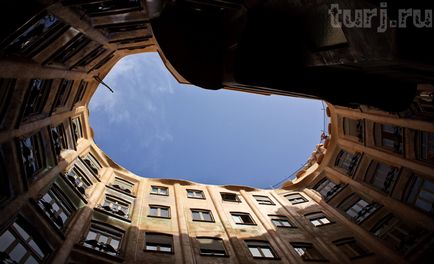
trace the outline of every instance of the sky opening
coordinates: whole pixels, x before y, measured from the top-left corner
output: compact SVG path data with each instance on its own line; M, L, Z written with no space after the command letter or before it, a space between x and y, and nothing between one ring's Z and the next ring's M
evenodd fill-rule
M279 96L265 96L225 90L212 91L189 85L179 84L165 67L157 52L126 56L116 64L103 81L114 90L114 94L100 84L89 105L91 126L95 133L95 143L114 161L137 175L150 178L166 178L190 180L198 183L220 185L243 185L268 189L298 169L305 163L320 140L320 134L324 127L324 115L321 101Z

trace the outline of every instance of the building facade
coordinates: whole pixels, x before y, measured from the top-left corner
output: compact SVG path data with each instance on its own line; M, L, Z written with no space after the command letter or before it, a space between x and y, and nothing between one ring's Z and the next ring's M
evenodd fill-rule
M2 35L0 62L0 260L4 263L292 263L319 262L344 263L432 263L434 223L434 123L433 86L421 83L413 103L405 112L391 113L366 106L351 108L329 105L327 112L331 119L328 138L317 147L303 169L297 173L296 178L273 190L263 190L245 186L216 186L199 184L179 179L154 179L137 176L113 162L94 142L87 106L98 85L116 62L125 55L144 52L162 52L153 37L145 1L83 1L79 0L41 1L28 5L25 11L5 25ZM16 0L4 9L18 14L23 2ZM175 76L182 82L182 76Z

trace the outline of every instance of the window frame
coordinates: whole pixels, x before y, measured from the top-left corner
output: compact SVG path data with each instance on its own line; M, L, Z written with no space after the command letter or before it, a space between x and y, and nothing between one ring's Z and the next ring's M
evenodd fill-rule
M191 210L190 208L192 215L192 221L199 222L215 222L215 220L213 216L212 211L207 209L198 209L192 208ZM206 220L203 216L204 213L208 214L210 218L210 220ZM194 213L198 213L200 215L200 219L195 219L194 215L196 214Z
M119 256L121 253L124 240L126 234L125 230L119 228L105 223L95 221L91 221L86 233L85 233L81 242L83 246L102 253L113 256ZM96 233L94 240L98 241L95 245L85 242L93 239L87 239L90 232ZM116 252L110 253L103 249L103 244L107 244L111 246L115 249ZM103 243L99 242L99 238L102 234L107 238L107 243ZM118 243L118 247L114 248L111 244L112 239L117 239ZM99 247L101 249L95 249Z
M49 257L52 252L52 248L36 229L25 219L19 215L9 225L9 226L0 233L0 238L8 232L13 239L3 252L5 252L9 258L9 259L13 260L9 254L19 245L27 252L22 255L19 264L26 256L26 261L31 257L37 261L41 263L45 262ZM34 248L33 244L36 244L37 249ZM23 235L27 235L26 239Z
M43 147L44 145L44 141L42 133L43 129L30 135L21 137L18 140L18 147L21 158L21 166L23 170L25 178L28 182L33 182L40 173L45 170L48 166L47 162L48 156L47 158L47 153ZM24 155L23 149L25 148L29 149L29 147L23 142L30 139L31 143L31 155L26 157ZM36 165L32 165L34 168L30 175L26 168L31 168L25 165L30 161L28 160L32 160L36 161ZM33 157L36 156L36 159Z
M163 233L153 232L145 232L144 241L144 248L143 250L147 252L157 253L174 254L174 248L173 235ZM171 242L172 243L168 244L153 242L152 241L148 243L147 238L149 235L154 236L159 236L163 237L170 238ZM159 250L163 247L170 248L170 251ZM149 249L148 246L152 246L156 247L156 250Z
M269 242L268 241L258 240L244 240L246 246L249 252L251 257L255 259L280 259L276 252ZM273 256L274 257L268 257L264 254L263 250L264 248L268 249ZM256 249L260 254L262 256L255 256L252 252L252 248Z
M348 150L340 149L338 153L335 158L334 164L334 168L340 171L345 173L348 176L352 177L356 172L362 158L362 154L358 152L353 153L346 151Z
M117 191L119 191L128 195L134 195L135 191L134 193L135 184L129 181L118 176L114 176L114 178L112 182L108 185ZM115 184L118 182L123 185L127 185L131 186L129 188L125 188L122 186L118 184Z
M434 193L434 189L424 188L425 184L428 185L434 186L434 181L431 181L424 177L418 174L413 173L409 178L405 188L404 189L401 200L405 203L410 205L420 211L433 216L434 214L434 206L433 208L434 201L431 201L421 195L422 192L427 193L426 197L433 197ZM421 203L431 204L432 207L430 211L425 210L421 205ZM419 207L418 205L419 202Z
M149 204L149 210L148 217L158 218L169 219L171 218L171 213L170 206L161 205L153 204ZM167 209L168 213L168 216L161 216L161 209ZM152 210L153 209L157 209L157 215L153 215L151 214Z
M367 257L373 255L373 252L372 252L366 247L357 241L355 238L350 237L348 238L344 238L333 241L333 244L347 257L351 260L359 259L365 257ZM365 252L358 252L358 250L363 251ZM349 253L353 253L354 255L353 256Z
M252 195L255 200L256 200L258 204L263 205L276 205L272 200L271 198L265 195ZM258 198L265 198L267 199L258 200Z
M326 262L328 262L328 261L315 246L315 245L311 243L301 242L290 242L290 244L296 252L299 257L304 261ZM307 254L305 258L304 256L307 253L309 253L308 250L311 250L310 254ZM309 256L309 255L313 255L314 256Z
M230 212L232 220L235 224L240 225L257 225L253 218L249 213L243 212ZM238 216L243 221L240 223L236 221L235 222L234 215L235 217ZM245 222L243 218L244 215L244 217L247 216L250 220L250 222Z
M67 196L63 192L61 187L57 186L57 184L53 184L45 193L41 194L39 198L35 202L40 211L41 211L55 228L63 232L67 229L69 224L71 220L74 216L76 209ZM67 218L64 222L62 220L62 225L59 225L56 220L51 217L57 213L57 212L52 215L47 211L48 207L43 205L42 199L44 199L45 195L48 195L65 214ZM52 208L53 203L50 203ZM46 203L50 202L45 201Z
M371 160L366 170L364 178L364 182L365 182L374 188L380 191L389 195L393 193L394 189L400 178L401 170L399 167L393 166L386 163L374 160ZM389 167L387 173L383 173L383 168L387 168L385 167ZM382 185L381 183L382 180Z
M346 187L341 183L336 183L328 177L324 177L324 178L314 185L313 189L319 193L327 202L331 200L333 198L341 191ZM328 191L325 193L323 192Z
M296 228L296 226L291 222L287 216L283 215L277 215L269 214L268 217L269 217L272 224L277 228ZM276 221L280 223L283 221L284 222L286 222L290 225L276 225L274 221Z
M298 192L294 192L292 193L291 193L284 195L285 199L293 205L297 205L298 204L309 202L309 200L300 193ZM300 197L294 198L290 200L288 197L291 196L295 196L297 195ZM295 199L299 199L303 201L299 201L293 202L291 200L297 200Z
M229 202L234 202L241 203L241 200L239 198L237 193L225 192L220 192L220 195L222 199L222 201ZM230 197L231 195L234 196L234 199L227 199L228 194Z
M375 202L370 202L364 198L363 198L359 196L355 196L358 198L348 206L345 208L343 208L346 216L353 220L355 223L360 224L363 222L380 209L381 205ZM360 202L365 203L367 204L361 207ZM349 211L353 212L356 214L354 216L349 213ZM350 199L354 196L352 195L346 199Z
M205 200L206 199L205 196L204 192L202 190L192 189L188 189L186 190L187 194L187 198L196 199L201 199ZM190 193L190 192L194 194L199 193L202 195L199 197L198 197L195 195L191 196Z
M333 224L334 222L323 212L311 212L313 213L308 213L304 215L309 222L314 226L317 227L321 227L327 225ZM316 221L319 223L318 225L313 222ZM323 219L325 219L329 222L324 222Z
M216 237L198 236L200 237L196 237L196 240L198 245L199 253L201 256L218 257L229 257L225 244L223 239ZM220 242L216 242L221 246L223 250L213 249L204 249L202 246L205 244L200 242L202 241L200 240L209 239L214 241L218 241ZM220 254L216 252L225 252L222 254ZM210 251L208 252L202 252L205 250Z
M103 200L101 200L100 205L99 203L98 209L100 209L104 212L110 215L123 220L131 220L132 216L133 207L133 203L130 201L128 201L112 194L110 194L106 193ZM122 211L123 215L118 213ZM112 208L117 206L117 209ZM126 206L126 212L124 209ZM105 204L110 204L108 205Z
M163 186L151 185L151 189L150 194L153 195L165 196L169 196L169 188L167 186ZM161 193L161 190L165 190L165 193ZM154 188L158 190L155 192L154 193Z

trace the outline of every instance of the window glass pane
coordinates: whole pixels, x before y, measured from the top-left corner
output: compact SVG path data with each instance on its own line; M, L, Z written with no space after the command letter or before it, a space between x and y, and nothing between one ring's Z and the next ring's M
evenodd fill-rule
M102 234L100 234L99 239L98 238L99 242L103 243L107 243L108 239L108 237Z
M15 238L8 230L4 232L0 238L0 251L5 251L11 244L15 239Z
M119 245L119 240L115 239L112 238L110 244L114 249L118 249Z
M241 216L236 215L232 215L232 217L235 223L243 223Z
M150 215L155 216L159 215L158 214L158 209L154 207L151 207L150 210Z
M89 231L87 235L86 240L91 240L96 239L96 235L98 235L92 231Z
M425 180L423 185L423 189L428 190L432 192L434 192L434 182L427 180Z
M146 249L149 250L153 251L157 251L158 247L157 249L157 246L150 245L146 245Z
M326 218L322 218L320 219L322 223L327 224L331 222Z
M265 257L270 258L274 258L274 256L272 252L269 248L261 248L262 252L263 253Z
M29 243L30 247L41 257L45 256L44 255L44 254L39 247L34 241L35 240L31 240Z
M21 237L22 238L25 240L26 240L30 237L29 236L18 224L14 223L13 225L16 230L17 230Z
M249 249L253 257L262 257L262 256L258 248L254 247L249 247Z
M161 208L161 216L164 217L169 217L169 212L167 208Z
M420 199L416 200L415 206L416 206L421 209L427 212L431 212L433 209L433 204Z
M9 254L12 260L19 262L20 262L23 257L27 252L28 251L24 248L22 244L18 243L15 247Z
M27 260L26 259L25 264L37 264L40 262L36 261L36 259L31 256L29 256Z
M160 246L160 251L167 252L171 252L171 248L166 246Z
M206 212L203 212L203 217L204 219L203 220L207 221L211 221L212 219L210 213Z

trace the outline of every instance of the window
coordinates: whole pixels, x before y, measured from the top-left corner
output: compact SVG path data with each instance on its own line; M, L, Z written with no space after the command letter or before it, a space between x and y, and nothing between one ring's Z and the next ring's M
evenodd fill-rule
M56 226L58 229L63 230L66 226L66 224L71 215L73 211L73 208L66 197L56 185L53 185L37 202L38 206L40 207Z
M63 79L60 84L57 94L56 99L54 106L54 108L66 106L65 105L69 97L73 83L73 81L71 80L67 80Z
M116 189L126 193L131 194L133 193L134 184L123 179L116 177L115 178L111 185L112 187L116 188Z
M253 258L267 258L272 259L277 258L277 256L269 243L265 241L245 241L246 244Z
M328 224L332 223L331 222L325 215L325 214L321 212L316 212L318 213L314 213L306 214L305 216L313 225L317 227L320 226Z
M343 187L341 184L337 184L329 179L327 178L325 178L323 179L315 185L314 189L320 193L322 197L324 197L326 201L328 201L336 195L339 191L343 189Z
M407 186L403 195L403 201L416 207L434 216L434 182L423 178L418 175L413 175L409 180Z
M152 217L169 218L170 218L170 207L157 205L150 205L150 211L149 216Z
M73 64L72 68L81 67L85 67L93 61L99 56L108 50L101 45L100 45L90 52L84 56L74 65Z
M113 196L111 195L106 195L105 199L103 203L100 207L106 211L108 212L124 218L129 218L129 212L131 204L130 202L121 199Z
M258 204L267 205L274 205L274 204L270 198L266 196L254 195L252 196L255 198L258 203Z
M297 204L302 203L309 201L299 193L293 193L291 194L285 195L285 196L292 205L293 205Z
M66 177L72 184L82 195L86 195L86 190L93 184L75 164L74 167L65 175Z
M248 213L245 213L231 212L231 214L233 221L237 224L252 225L256 225L252 218L251 217Z
M84 158L83 160L86 165L88 169L92 171L92 174L93 172L95 176L98 176L99 171L102 167L95 157L90 153L88 153Z
M136 10L140 9L140 0L119 1L113 0L109 0L107 1L100 2L85 4L81 5L81 9L85 11L88 16L98 16L111 15L130 12Z
M379 207L379 205L375 203L369 203L361 198L351 206L345 211L347 215L351 217L356 223L360 223L367 218L376 211Z
M25 174L27 179L31 179L41 170L45 167L45 159L43 151L43 146L41 133L40 132L23 139L19 141L20 148L21 152L21 156L24 168Z
M187 190L187 196L188 198L205 199L205 197L203 191L199 190Z
M90 228L83 242L84 246L106 253L110 255L119 255L123 236L125 232L116 228L102 224L92 223Z
M66 45L61 47L48 61L51 62L56 62L61 64L65 64L71 58L79 51L83 49L85 46L91 42L90 39L83 35L84 34L79 33L69 41Z
M397 126L385 124L377 124L377 122L374 126L375 136L375 145L377 146L400 154L403 153L403 128Z
M168 189L167 187L159 186L151 186L151 194L159 195L168 196L169 192L168 194Z
M74 105L82 101L88 85L88 82L82 80L79 85L78 90L73 103Z
M36 231L37 230L28 224L24 219L18 218L15 222L8 227L0 236L0 260L4 263L42 263L50 252L49 253L49 248L45 241Z
M11 53L15 53L32 56L32 54L36 53L43 48L54 38L56 38L59 32L61 33L65 25L59 21L59 19L52 15L45 12L30 20L23 28L18 31L19 35L12 40L10 40L9 44L4 48L7 52Z
M79 117L78 117L71 120L71 126L73 138L75 143L79 140L78 139L82 138L83 136L81 122Z
M11 99L12 93L14 89L16 81L15 79L10 79L0 78L0 127L1 127L5 116L11 102Z
M223 201L236 202L241 202L240 199L239 199L237 194L233 193L220 193Z
M371 255L371 252L359 243L353 238L344 238L333 242L340 250L342 252L349 258L351 259L355 259L370 255Z
M399 168L395 167L376 161L372 161L368 168L367 173L365 178L365 182L366 182L386 193L390 193L392 192L399 175Z
M222 239L216 238L201 237L197 237L197 240L199 244L200 252L201 255L210 256L214 256L218 257L223 256L227 256L227 253Z
M343 118L343 129L344 135L356 137L358 138L359 142L364 142L364 121L360 119L358 120L347 118Z
M286 216L274 215L269 215L270 218L272 223L277 227L282 227L287 228L294 227L289 221L287 217Z
M407 225L391 214L389 214L377 223L371 231L371 233L377 237L385 242L388 246L396 251L400 254L405 255L418 244L418 242L425 238L428 232L425 230L415 227L410 228L410 225Z
M321 253L310 243L291 243L291 244L294 249L298 254L304 261L327 261Z
M25 102L26 101L23 114L23 119L26 119L32 115L36 115L42 113L48 97L50 89L51 84L51 80L46 80L34 79L30 81L30 84L26 98Z
M415 149L416 159L427 162L433 164L434 164L434 133L430 132L432 133L421 131L416 131L415 140Z
M157 233L153 233L147 232L145 235L145 250L150 251L163 252L172 253L173 251L173 239L172 235L169 235Z
M361 154L359 153L355 153L353 154L348 152L344 150L341 150L336 157L335 166L336 167L341 170L349 176L352 176L355 172L358 164L360 160Z
M210 222L214 222L211 211L207 210L195 209L191 209L192 213L192 217L193 221L199 221Z
M69 148L68 147L67 142L66 135L63 124L59 124L58 126L51 128L51 136L55 152L57 156L59 156L62 150Z

